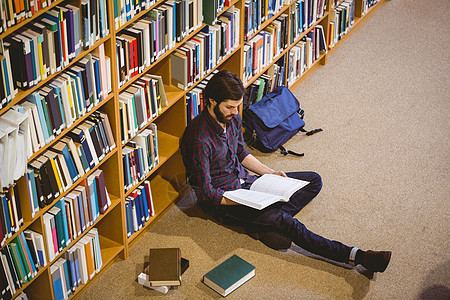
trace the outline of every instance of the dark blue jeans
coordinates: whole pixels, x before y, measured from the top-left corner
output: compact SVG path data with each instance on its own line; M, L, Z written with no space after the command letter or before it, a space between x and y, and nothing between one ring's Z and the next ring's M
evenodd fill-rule
M312 172L290 172L285 174L289 177L309 181L309 184L292 195L289 202L279 202L269 206L262 210L258 210L242 205L220 205L217 209L217 215L225 222L232 222L259 231L275 231L288 237L297 245L310 252L335 261L340 262L348 263L349 259L349 255L352 248L337 241L327 239L308 230L305 225L293 217L304 207L320 192L322 185L321 178L319 174ZM245 186L243 188L250 188Z

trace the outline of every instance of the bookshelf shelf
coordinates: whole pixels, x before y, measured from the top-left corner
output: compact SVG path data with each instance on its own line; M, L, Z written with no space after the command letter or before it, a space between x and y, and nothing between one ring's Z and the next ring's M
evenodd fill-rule
M127 27L138 19L140 18L150 10L151 10L156 7L165 2L165 0L157 0L156 3L151 6L148 10L144 10L133 16L131 20L128 21L124 24L117 28L115 29L117 30L114 31L119 32Z
M123 245L117 242L102 236L100 236L100 246L102 250L102 259L104 259L104 263L107 264L117 256L123 249Z
M117 0L90 0L87 2L98 3L102 1L107 5L108 16L105 20L109 28L109 32L91 43L88 49L81 49L78 55L58 72L49 75L34 86L26 90L19 90L9 103L4 103L0 111L0 120L7 112L20 106L27 97L48 86L90 54L97 55L99 50L104 48L104 54L110 58L110 69L107 73L107 77L110 81L110 89L102 100L88 112L75 118L69 128L65 128L49 143L41 145L28 159L28 164L41 157L81 125L91 121L93 116L104 112L108 117L115 145L98 164L90 168L49 204L41 208L32 215L33 205L30 196L28 181L25 175L16 181L23 221L17 232L12 232L11 237L4 239L4 243L0 248L3 251L25 231L34 231L44 237L44 249L48 257L49 250L45 239L47 235L44 220L45 215L78 187L101 170L104 175L104 180L111 204L104 214L100 214L98 219L51 260L47 258L47 265L40 268L36 276L16 290L13 298L24 292L32 299L55 299L51 269L59 260L66 257L69 249L87 237L87 232L91 230L98 232L98 239L103 265L92 279L77 287L70 297L75 298L81 293L109 267L119 258L126 259L132 246L183 194L186 189L186 175L179 149L179 142L188 121L186 113L187 100L208 77L216 70L231 70L243 79L246 43L264 32L269 32L274 22L284 17L288 18L288 25L280 29L286 36L287 45L265 66L244 84L247 89L277 64L283 65L286 71L279 80L287 85L289 59L291 52L298 43L310 36L316 26L322 26L327 49L330 43L331 23L335 21L335 8L347 5L348 0L340 1L333 7L334 0L328 0L322 15L318 15L295 39L292 37L294 24L290 22L296 8L303 0L282 1L282 7L247 37L244 32L246 0L230 0L228 5L213 14L222 20L236 8L240 10L239 19L240 28L236 28L239 41L228 54L215 54L225 56L212 67L200 71L201 76L184 90L177 88L172 72L173 56L192 46L192 41L203 35L206 31L211 30L206 23L202 23L175 43L140 72L119 86L118 64L122 61L118 36L142 19L147 17L149 12L156 9L163 11L172 1L163 0L149 1L150 5L148 9L141 8L128 19L115 16L114 8ZM137 135L154 123L157 127L159 162L129 189L125 191L124 165L123 160L124 146L121 140L121 104L119 95L140 82L144 74L161 75L168 106L163 106L159 114L138 130ZM147 181L150 183L154 207L154 213L140 230L127 237L127 223L126 198ZM320 53L303 73L294 80L289 80L289 89L295 88L320 65L325 65L329 55L386 0L380 0L370 8L365 0L353 0L354 21L351 27L327 52ZM49 6L38 11L31 17L5 30L0 35L0 40L12 36L40 20L44 14L70 3L81 10L84 1L55 0ZM223 1L221 0L193 0L200 1ZM174 31L184 29L173 27ZM126 142L135 141L130 137ZM188 14L184 17L190 19ZM0 89L6 89L3 85Z
M9 109L16 104L22 101L26 96L48 84L58 75L62 73L63 71L68 69L72 66L83 57L94 49L98 48L98 46L106 42L110 39L109 35L108 37L102 38L96 42L89 50L83 51L66 66L62 71L54 73L50 75L45 79L41 81L34 86L25 91L19 90L17 95L14 98L5 108L1 109L1 111L5 111Z
M159 215L177 199L179 195L179 193L168 180L157 174L151 181L153 197L154 197L155 205L156 217Z
M42 14L56 6L64 1L65 0L55 0L57 1L52 2L50 6L47 7L37 11L33 16L33 18L28 18L21 22L13 26L8 28L7 30L0 34L0 40L4 39L5 37L18 30L31 21L42 15Z
M267 20L264 21L255 32L248 37L247 40L248 41L250 40L267 27L272 21L276 20L279 16L283 14L287 11L289 7L288 5L284 5L280 10L280 11L273 16Z
M124 193L126 198L128 196L149 177L154 173L169 159L177 152L179 144L179 138L163 132L164 131L158 131L158 139L159 153L161 153L159 157L159 163L151 170L146 175L144 179L140 181Z
M31 161L40 155L54 145L59 139L59 138L64 136L84 121L91 114L87 114L77 119L76 119L72 125L68 128L65 128L54 140L47 144L42 147L37 151L30 157L29 161ZM113 97L113 94L109 94L109 96L103 101L99 102L99 104L93 107L90 113L96 112L98 110Z

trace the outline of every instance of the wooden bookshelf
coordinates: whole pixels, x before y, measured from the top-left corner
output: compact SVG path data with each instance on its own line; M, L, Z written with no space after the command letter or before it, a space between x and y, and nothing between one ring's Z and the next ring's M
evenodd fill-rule
M60 199L66 195L83 180L98 168L103 170L106 185L112 204L106 213L100 217L92 226L98 230L103 263L103 267L97 275L85 285L78 288L71 298L75 298L118 259L126 259L132 250L131 246L174 204L184 191L186 176L179 149L179 141L186 125L186 94L214 70L229 70L243 77L244 57L244 48L245 0L232 0L230 5L240 9L239 45L216 66L186 90L181 90L171 84L171 54L201 30L207 24L204 24L189 34L180 42L175 43L175 47L167 50L160 58L119 88L118 81L116 51L116 36L131 24L144 16L146 12L167 2L162 0L156 1L148 10L142 11L116 29L114 14L114 1L107 0L108 10L109 35L99 40L90 48L81 52L71 63L58 73L53 74L27 91L20 91L0 112L0 116L35 91L48 84L60 73L69 68L87 54L92 52L104 43L106 55L111 58L111 93L90 112L75 121L71 127L65 129L50 143L41 148L32 156L30 161L44 152L95 111L99 110L108 114L114 137L116 146L97 166L79 179L50 205L43 208L32 218L25 175L16 182L18 184L24 222L19 232L30 229L44 235L43 215ZM158 126L159 164L129 190L125 191L124 186L122 155L122 144L120 134L119 94L145 73L162 76L168 104L157 117L150 121ZM152 216L142 229L128 237L125 207L125 199L132 191L146 180L150 181L156 214ZM54 299L50 266L82 236L68 246L52 261L40 269L37 275L13 296L24 290L30 299ZM326 64L327 58L367 17L379 8L385 0L381 0L365 11L364 0L354 0L355 19L352 27L333 48L322 54L303 75L290 84L289 88L294 89L305 78L319 66ZM282 59L287 69L289 52L313 27L319 24L323 26L326 41L328 45L333 0L329 0L324 15L303 32L266 66L248 80L245 85L247 87L277 61ZM80 0L65 1L57 0L48 7L37 12L33 17L13 26L0 34L0 41L20 29L57 5L70 3L80 8ZM295 0L285 1L281 9L274 16L263 22L260 28L249 37L256 35L278 17L283 14L290 15ZM15 233L12 237L8 238L5 245L13 240L19 234ZM228 7L226 7L216 15L221 16ZM287 31L289 36L292 24L288 25ZM282 81L287 82L287 71Z

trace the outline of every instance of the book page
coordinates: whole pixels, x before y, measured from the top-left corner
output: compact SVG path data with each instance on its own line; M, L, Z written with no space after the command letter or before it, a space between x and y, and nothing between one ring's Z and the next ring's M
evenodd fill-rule
M298 190L310 183L309 182L292 178L271 174L265 174L260 177L251 185L250 190L273 194L276 195L281 196L285 201L289 201L290 196Z
M238 203L260 210L274 203L280 201L284 200L279 196L271 194L243 189L239 189L232 191L228 191L223 194L223 196Z

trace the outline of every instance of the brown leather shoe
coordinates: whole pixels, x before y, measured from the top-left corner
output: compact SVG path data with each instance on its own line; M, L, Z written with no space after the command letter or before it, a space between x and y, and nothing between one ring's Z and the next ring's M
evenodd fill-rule
M370 250L366 251L362 265L369 270L373 272L384 272L389 264L392 253L391 251L375 251Z
M282 250L290 248L292 242L289 238L279 233L275 232L251 232L247 231L247 234L253 238L257 240L259 240L264 244L269 247L276 250Z

